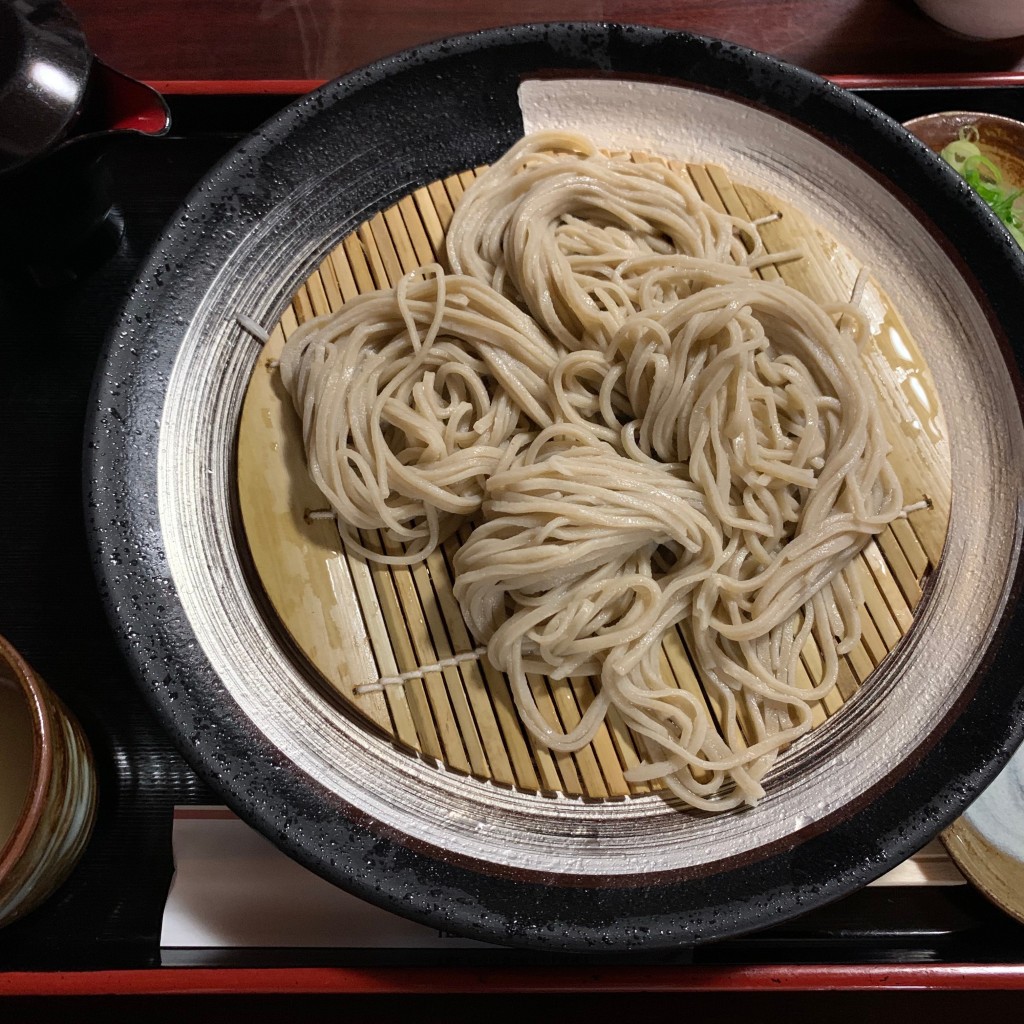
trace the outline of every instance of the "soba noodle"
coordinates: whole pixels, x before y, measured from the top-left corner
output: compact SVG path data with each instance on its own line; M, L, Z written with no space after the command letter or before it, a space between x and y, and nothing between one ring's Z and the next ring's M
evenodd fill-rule
M462 521L476 524L454 558L455 594L470 629L494 666L507 673L523 725L556 752L577 750L592 740L613 706L647 755L627 779L658 780L689 806L718 811L759 799L762 779L781 750L811 727L811 705L835 686L840 658L859 641L861 596L852 560L902 509L874 392L858 350L867 328L854 307L827 309L779 281L762 281L755 270L769 260L754 225L712 210L687 180L663 165L602 156L586 138L548 132L526 139L477 180L457 208L446 240L450 275L434 265L408 276L397 287L355 298L334 315L307 322L289 341L280 360L283 380L301 414L310 473L335 510L345 543L369 559L409 563L424 557ZM558 680L590 675L597 693L577 724L565 731L539 707L528 677L534 673ZM661 640L674 628L682 628L704 692L668 683ZM362 544L356 530L383 530L389 550L382 554ZM822 664L818 683L811 683L801 660L811 647Z
M525 423L551 423L554 414L548 382L560 352L521 310L472 278L445 276L438 266L403 279L395 289L360 295L331 316L307 322L295 332L279 359L282 380L301 415L311 477L335 509L346 544L370 559L408 565L426 557L460 522L479 508L485 481L514 433ZM407 550L397 555L376 553L362 545L355 530L380 528Z

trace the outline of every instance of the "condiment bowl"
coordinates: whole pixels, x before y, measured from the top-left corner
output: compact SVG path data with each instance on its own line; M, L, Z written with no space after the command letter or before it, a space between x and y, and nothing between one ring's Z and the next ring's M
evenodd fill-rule
M0 636L0 927L10 923L34 909L57 890L84 852L95 818L97 787L91 752L81 727L60 700L11 645Z

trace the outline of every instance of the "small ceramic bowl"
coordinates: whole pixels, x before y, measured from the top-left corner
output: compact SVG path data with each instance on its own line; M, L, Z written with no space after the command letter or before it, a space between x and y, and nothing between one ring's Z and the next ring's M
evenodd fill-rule
M917 0L918 5L924 13L940 24L967 37L975 39L1003 39L1018 36L1024 33L1024 4L1017 0Z
M1024 750L1018 750L1010 762L966 812L942 833L941 838L951 857L966 877L994 903L1019 921L1024 922Z
M6 925L32 910L52 894L67 877L86 847L95 816L97 787L93 761L84 733L64 705L6 640L0 637L0 926Z
M993 114L965 111L948 111L923 116L906 122L904 126L933 151L940 152L948 144L956 139L962 129L973 127L978 131L978 148L998 165L1007 184L1015 188L1024 187L1024 122Z

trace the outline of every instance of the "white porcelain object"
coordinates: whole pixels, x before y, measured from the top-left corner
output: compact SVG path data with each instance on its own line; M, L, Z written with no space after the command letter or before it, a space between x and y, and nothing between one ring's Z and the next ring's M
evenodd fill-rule
M1024 34L1024 0L917 0L918 5L925 14L946 27L967 36L980 39L994 39L1009 38Z
M942 839L950 855L964 875L993 902L1018 920L1024 922L1024 749L1020 749L991 784L961 817L942 834Z

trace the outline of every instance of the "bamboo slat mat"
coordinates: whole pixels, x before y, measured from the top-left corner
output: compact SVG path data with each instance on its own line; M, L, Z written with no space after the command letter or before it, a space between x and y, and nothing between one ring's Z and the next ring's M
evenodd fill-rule
M318 683L405 749L457 771L518 788L592 798L621 798L650 791L651 785L626 783L622 772L640 761L637 743L613 710L592 744L573 754L552 753L535 741L519 723L506 678L483 658L443 663L475 648L452 593L452 559L468 527L420 564L409 568L372 564L344 551L333 520L309 516L327 507L306 471L299 420L279 380L275 362L287 337L306 319L335 310L356 294L395 284L402 275L438 258L454 207L477 172L468 171L422 188L366 222L336 247L297 292L261 354L248 389L239 427L238 497L254 566L281 623L318 673ZM895 468L902 480L907 505L926 500L928 506L896 521L870 543L854 565L865 594L862 641L842 662L838 687L813 709L816 725L839 711L910 628L925 579L938 563L949 518L951 481L946 431L934 384L923 357L887 298L869 280L863 299L875 309L879 326L866 358L882 404ZM686 169L705 200L722 210L753 220L781 212L782 216L759 227L767 250L781 253L799 245L806 257L763 269L763 277L779 277L820 301L848 301L861 267L804 214L730 180L719 167L692 165ZM530 683L544 712L570 730L594 697L594 685L585 677L554 685L537 676ZM664 640L662 661L666 679L699 695L703 692L687 653L686 630L681 627ZM439 666L422 677L372 693L355 694L354 687L425 666ZM821 656L810 642L802 660L806 686L820 678ZM377 533L363 533L365 545L385 551L387 542Z

